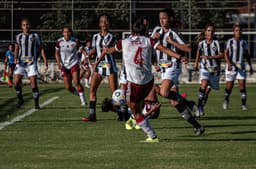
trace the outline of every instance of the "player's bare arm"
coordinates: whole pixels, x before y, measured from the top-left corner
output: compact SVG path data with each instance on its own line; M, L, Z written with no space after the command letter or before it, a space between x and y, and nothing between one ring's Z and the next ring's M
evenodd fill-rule
M15 44L14 57L14 63L17 64L18 64L19 50L19 48L18 44Z
M228 66L228 70L232 70L232 63L230 61L229 56L228 58L229 54L228 50L225 50L224 53L224 58Z
M57 64L60 70L61 67L60 58L60 53L59 49L56 49L55 52L55 56Z
M42 48L41 51L41 55L43 59L45 67L45 71L49 70L48 69L48 64L45 53L44 48Z
M198 65L200 57L200 52L201 51L197 50L196 57L194 65L194 70L198 71L196 70L198 70Z

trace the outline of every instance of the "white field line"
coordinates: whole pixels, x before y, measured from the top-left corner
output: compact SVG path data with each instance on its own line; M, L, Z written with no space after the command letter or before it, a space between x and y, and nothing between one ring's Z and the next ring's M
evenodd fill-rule
M31 109L29 110L23 114L16 117L10 121L8 121L0 123L0 130L4 129L4 128L17 122L20 121L26 117L32 114L37 111L39 110L36 109ZM42 108L49 104L60 97L56 96L54 97L53 97L49 99L40 105L41 109Z

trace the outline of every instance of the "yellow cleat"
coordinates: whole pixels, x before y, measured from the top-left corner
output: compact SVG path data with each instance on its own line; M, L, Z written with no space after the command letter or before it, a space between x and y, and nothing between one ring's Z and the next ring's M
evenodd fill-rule
M141 128L139 125L135 124L134 127L136 130L140 130Z
M159 143L159 139L158 138L154 138L154 139L149 137L145 140L139 141L142 143Z
M131 124L126 122L125 125L125 129L128 130L132 130L133 128Z

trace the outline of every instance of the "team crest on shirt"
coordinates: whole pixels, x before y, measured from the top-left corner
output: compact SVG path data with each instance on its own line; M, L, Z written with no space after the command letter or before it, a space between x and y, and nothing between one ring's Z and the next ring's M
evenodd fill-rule
M214 45L212 48L213 51L216 51L217 49L216 45L215 47Z

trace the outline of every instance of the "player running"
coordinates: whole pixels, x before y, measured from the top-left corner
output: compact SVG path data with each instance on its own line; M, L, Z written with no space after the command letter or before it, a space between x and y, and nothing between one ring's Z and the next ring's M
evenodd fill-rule
M171 90L174 93L178 93L178 81L182 66L181 59L165 53L159 50L156 50L156 54L157 58L154 64L156 71L161 71L161 77L162 79L160 91L160 95L166 98L170 99L172 105L181 113L185 110L180 109L180 104L176 100L176 96L173 100L169 95ZM161 44L165 47L176 52L180 52L181 51L186 52L190 52L190 48L189 45L185 44L183 40L179 36L176 32L171 29L171 25L174 19L174 12L170 9L164 9L159 12L159 20L161 27L157 26L153 31L151 38L156 39ZM186 103L188 104L187 109L189 115L191 111L196 112L195 106L195 102L190 101ZM204 128L196 128L199 126L194 126L190 121L189 123L195 128L196 132L199 135L204 132ZM191 117L188 116L184 116L184 119L187 120Z
M90 82L91 70L91 64L89 58L90 60L90 56L89 55L85 56L84 54L81 54L80 65L81 69L80 76L80 80L82 79L85 74L84 84L86 88L90 88L90 84L89 80ZM87 54L89 54L92 49L91 44L91 40L86 40L86 44L84 48Z
M12 87L13 81L13 75L15 67L14 58L14 50L15 48L14 44L10 44L8 48L9 49L6 53L5 56L5 60L4 73L7 72L8 69L8 80L7 82L9 87Z
M55 51L55 55L57 63L61 71L64 82L65 88L72 93L79 96L80 97L81 105L83 106L87 105L86 98L85 100L84 94L84 90L81 84L80 83L80 71L79 64L78 51L81 51L86 57L87 55L86 51L82 48L80 43L78 39L73 36L73 32L71 28L69 27L64 27L62 33L63 37L59 38L56 42ZM73 80L75 87L76 85L77 91L72 85L72 79Z
M248 50L248 46L246 41L241 37L242 31L242 29L240 25L236 24L233 27L233 38L232 38L228 40L226 48L224 52L225 55L226 67L225 71L226 79L225 97L223 105L223 109L228 109L230 94L231 96L232 89L234 86L234 82L237 78L238 82L238 85L240 90L240 94L242 103L242 110L247 110L246 102L247 98L246 85L246 75L245 62L244 60L246 59L249 65L251 75L253 72L252 66L249 53Z
M16 106L18 109L22 106L24 102L22 94L22 86L21 81L24 76L26 76L29 78L33 96L35 104L35 109L39 109L40 108L39 101L39 91L37 83L38 69L37 67L38 51L40 51L45 65L45 72L48 68L48 66L44 50L39 37L37 33L34 33L30 31L30 22L29 20L25 18L21 20L21 25L22 33L20 33L16 36L16 40L14 56L15 56L14 62L16 65L14 73L14 83L17 96L19 100Z
M222 57L223 59L223 54L220 50L220 46L218 40L214 40L214 32L215 30L213 25L209 24L210 25L206 25L205 29L198 35L197 40L199 42L194 67L195 70L198 70L198 65L200 60L200 82L201 82L199 90L198 103L198 105L199 113L195 116L199 117L204 115L204 107L208 99L209 94L212 88L213 89L218 90L219 88L220 61Z
M93 64L94 69L93 76L92 74L90 89L90 93L89 112L87 117L82 118L83 121L88 122L88 121L92 122L96 122L96 109L97 95L96 97L97 90L102 81L104 77L107 77L110 88L112 93L117 89L117 68L116 63L114 57L110 54L102 54L102 48L105 47L113 47L116 41L112 33L109 32L109 27L111 23L111 19L109 15L105 14L101 14L99 18L99 22L100 32L96 34L94 34L92 41L92 49L89 54L90 55L96 55L96 61L94 65Z

